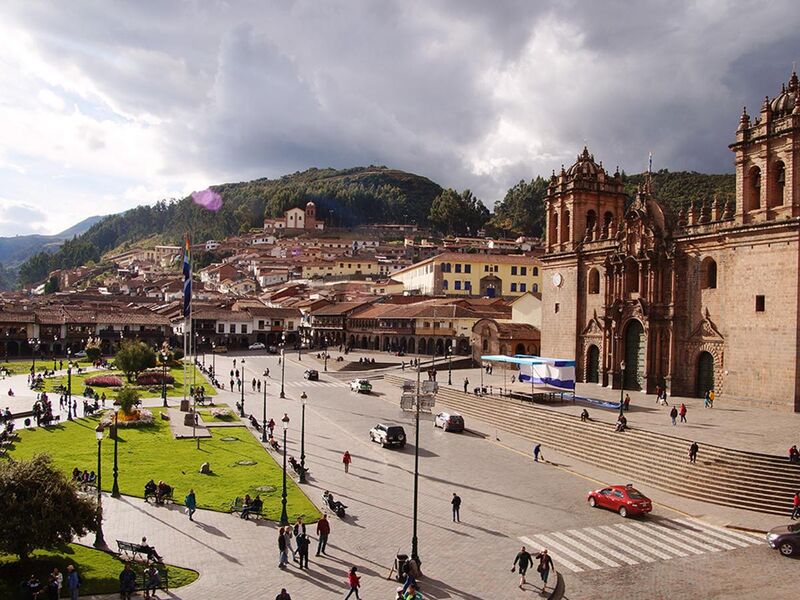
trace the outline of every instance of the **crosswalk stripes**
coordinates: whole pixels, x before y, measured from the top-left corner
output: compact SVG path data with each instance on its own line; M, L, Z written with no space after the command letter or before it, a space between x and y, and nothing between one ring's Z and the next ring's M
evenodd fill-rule
M553 531L531 534L518 538L534 552L546 547L556 563L568 570L578 573L585 571L619 567L672 559L739 549L762 543L761 537L731 530L688 518L675 518L641 521L629 520L613 525L604 525L564 531Z
M307 388L320 387L340 387L348 385L347 383L338 381L312 381L305 380L301 381L297 381L285 382L285 387L303 387Z

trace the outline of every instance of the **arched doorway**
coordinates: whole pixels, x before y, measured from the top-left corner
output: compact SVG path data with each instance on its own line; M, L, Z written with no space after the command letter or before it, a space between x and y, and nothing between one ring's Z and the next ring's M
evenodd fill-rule
M712 355L706 351L702 351L699 356L697 361L696 390L696 397L704 397L706 392L714 389L714 360Z
M515 354L518 355L525 355L526 353L525 347L523 343L518 343L516 346L515 350Z
M631 389L635 390L642 389L644 378L645 348L644 332L642 324L637 320L633 320L629 322L625 331L625 376L624 385L626 389Z
M588 350L587 359L586 383L599 383L599 361L600 355L599 348L595 345L591 345Z
M444 353L444 343L442 339L438 339L437 341L436 339L436 354L439 355L443 355Z
M432 355L434 354L435 345L435 341L434 338L429 338L427 344L427 354Z
M470 351L469 341L467 339L463 338L459 340L457 346L457 352L462 355L467 355Z
M407 347L407 352L411 354L415 353L415 342L414 338L408 338Z

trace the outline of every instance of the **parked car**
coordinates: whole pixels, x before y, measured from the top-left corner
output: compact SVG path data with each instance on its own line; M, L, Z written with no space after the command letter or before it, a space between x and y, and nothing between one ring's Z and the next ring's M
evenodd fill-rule
M213 349L213 353L218 353L222 354L227 353L228 350L226 346L215 346Z
M262 350L266 348L265 344L264 344L260 342L256 342L248 346L249 350Z
M83 358L87 357L87 354L85 350L81 350L73 355L74 357L79 358Z
M310 381L315 381L319 380L319 373L317 370L311 369L307 369L304 373L304 378Z
M368 380L364 379L355 379L350 384L350 390L359 393L370 393L372 390L372 385Z
M464 420L462 416L456 413L442 412L436 415L434 422L434 427L441 427L444 431L463 432L464 428Z
M378 424L370 430L370 441L381 443L382 447L393 446L398 446L401 448L405 446L406 438L405 432L403 426L393 425Z
M277 346L273 345L270 345L268 349L268 352L272 354L276 354L278 353L278 349Z
M597 507L606 508L617 512L624 518L630 515L639 515L651 512L652 508L652 503L650 499L645 496L630 484L623 486L619 485L603 488L589 492L587 497L590 507Z
M795 553L800 551L800 523L793 523L771 529L766 536L767 542L770 547L778 550L784 556L790 556Z

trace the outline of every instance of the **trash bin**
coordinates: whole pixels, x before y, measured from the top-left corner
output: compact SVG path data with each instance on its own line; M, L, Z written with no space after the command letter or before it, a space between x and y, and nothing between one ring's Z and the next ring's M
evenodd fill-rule
M405 554L396 554L395 564L396 580L402 583L405 579L405 564L409 556Z

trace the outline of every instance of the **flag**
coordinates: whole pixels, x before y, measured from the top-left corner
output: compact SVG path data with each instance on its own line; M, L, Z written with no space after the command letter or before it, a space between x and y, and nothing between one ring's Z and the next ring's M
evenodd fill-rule
M200 192L193 192L191 195L193 201L200 206L213 212L218 211L222 205L222 197L217 193L209 188Z
M649 153L648 168L648 173L651 173L652 171L652 152Z
M185 318L189 318L192 292L191 269L191 249L188 235L185 239L185 243L183 265L184 284L183 285L183 314Z

